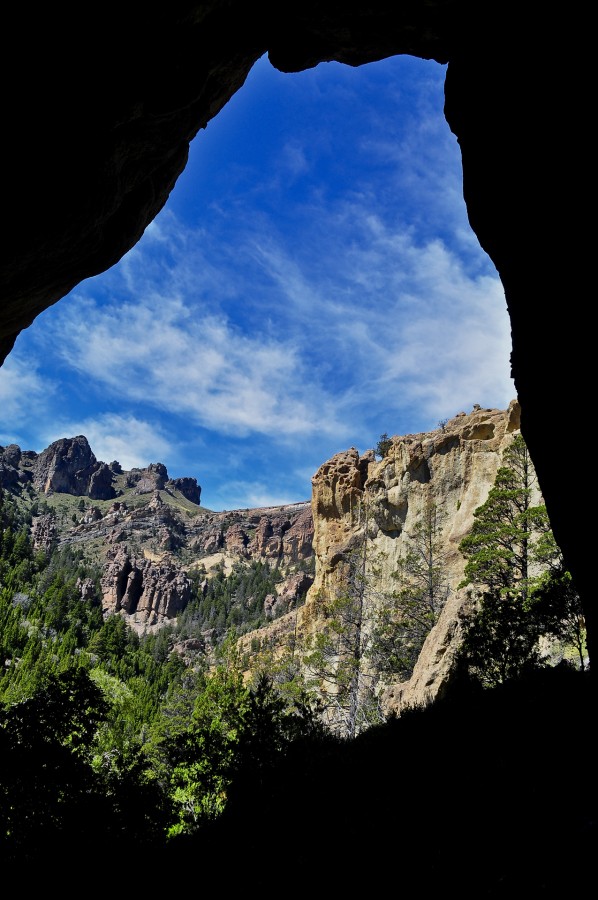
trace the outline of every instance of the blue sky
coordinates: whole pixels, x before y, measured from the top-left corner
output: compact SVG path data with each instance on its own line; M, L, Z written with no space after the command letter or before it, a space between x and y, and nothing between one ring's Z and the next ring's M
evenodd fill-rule
M118 460L125 469L163 462L171 477L193 476L202 488L202 505L216 511L297 502L311 497L311 478L322 463L349 446L365 453L385 433L397 435L426 431L475 404L505 409L516 394L510 374L510 329L503 289L493 265L470 228L463 201L460 150L443 116L445 66L403 56L356 68L329 62L302 73L280 74L263 58L256 63L243 87L194 140L188 162L165 207L134 248L111 270L81 283L22 333L0 372L0 442L39 452L58 438L85 434L98 460Z

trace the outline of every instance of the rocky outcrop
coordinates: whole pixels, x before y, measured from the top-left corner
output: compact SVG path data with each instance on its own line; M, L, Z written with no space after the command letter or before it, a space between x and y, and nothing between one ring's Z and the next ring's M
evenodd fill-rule
M192 584L187 575L176 566L165 562L155 563L150 560L133 556L126 545L122 545L109 552L101 582L103 615L119 613L125 616L132 628L144 632L153 627L162 625L165 621L174 619L189 603L192 593Z
M209 514L195 518L188 529L190 547L197 555L207 555L224 551L244 559L260 559L285 566L298 563L312 557L313 519L310 502L306 502L278 507L251 509Z
M152 493L163 489L168 479L168 473L166 467L161 463L153 463L145 468L134 468L127 472L125 483L126 488L134 488L136 493L142 494L147 493Z
M173 479L169 479L166 484L167 489L173 489L180 492L183 496L191 502L199 506L201 497L201 489L196 479L192 477L180 477Z
M240 639L240 647L247 654L256 646L280 650L292 640L307 640L321 630L324 621L323 602L344 590L347 559L355 548L367 548L367 573L374 596L390 596L397 585L393 578L412 534L432 503L443 523L442 565L448 581L448 599L438 621L427 638L410 680L404 683L390 682L379 685L379 701L385 713L398 713L406 707L425 704L442 694L453 678L464 623L473 606L468 590L459 589L465 566L458 545L471 528L475 509L485 501L506 447L520 429L520 406L514 400L507 410L473 408L470 413L461 412L432 432L390 437L381 460L372 449L362 454L354 447L339 453L321 465L312 480L312 502L214 513L181 505L182 487L195 496L196 479L171 480L163 463L123 473L117 462L99 465L84 436L57 441L41 454L24 452L14 444L0 450L0 465L13 489L37 507L52 493L77 493L87 489L90 500L105 471L125 485L128 495L110 503L76 503L73 515L51 511L34 516L31 532L34 548L48 552L59 543L95 547L103 568L102 586L104 615L121 614L139 634L171 622L185 609L193 593L189 571L197 569L209 579L211 570L223 565L230 571L236 562L263 561L277 567L282 577L275 591L265 598L262 611L269 624Z
M102 500L110 499L116 496L116 492L112 485L113 473L105 463L98 461L93 453L85 436L80 435L72 438L65 438L57 440L36 457L33 469L33 482L36 489L44 493L55 492L88 496L93 499Z
M312 479L312 502L314 525L313 547L316 559L316 576L307 594L305 605L258 633L262 643L285 645L292 633L305 639L319 631L323 623L322 599L333 597L344 589L346 555L366 542L370 585L374 596L390 595L396 586L393 576L408 541L430 503L435 506L442 521L442 559L449 585L448 600L436 625L429 634L409 683L381 685L379 699L385 713L399 713L404 706L425 705L444 691L454 675L455 656L461 640L463 621L471 611L471 599L467 590L457 588L463 577L465 560L457 547L472 526L474 510L486 500L502 458L502 453L520 429L520 407L516 400L505 410L475 408L468 414L461 412L433 432L392 437L386 456L379 461L371 450L361 456L355 447L338 454L321 466ZM246 649L251 645L251 636L243 638L242 646Z
M152 463L145 467L123 471L121 464L115 460L108 464L97 460L85 436L80 435L72 438L63 438L56 441L39 454L33 451L23 451L16 443L0 448L0 487L16 494L29 484L42 494L63 493L86 497L95 500L108 500L116 498L125 490L132 489L137 495L152 494L165 490L172 494L179 494L197 506L200 504L201 489L195 477L169 478L166 466L162 463Z
M34 550L38 551L40 550L49 555L58 543L58 533L56 517L50 514L44 514L33 518L31 528L31 539Z
M24 453L15 445L4 449L0 458L18 495L34 508L57 499L59 514L52 511L34 516L31 532L34 546L47 552L59 545L75 545L88 549L103 568L104 612L121 614L139 632L172 622L190 600L188 571L197 567L212 568L223 560L229 569L238 561L261 560L279 568L281 579L276 594L268 598L263 610L265 617L276 618L302 603L313 576L295 569L313 559L313 521L310 502L278 507L230 511L221 513L197 512L180 502L181 496L192 503L200 490L195 479L168 480L167 469L161 463L123 473L114 461L106 468L125 485L122 495L108 504L102 501L73 503L66 515L60 495L84 488L88 476L104 470L94 467L95 458L84 438L58 441L41 454ZM26 463L37 476L29 478L31 496L22 490Z
M31 472L31 487L46 497L50 491L72 493L89 490L105 470L129 493L107 505L101 502L77 506L76 521L47 514L35 517L31 535L37 549L49 550L59 541L103 548L103 605L105 614L121 614L139 633L172 622L191 599L191 581L187 573L197 567L208 574L212 566L259 560L277 566L283 577L275 592L266 597L262 613L272 623L240 640L244 653L256 645L282 648L291 637L307 639L322 629L323 617L322 599L333 597L343 588L347 555L365 542L372 570L376 568L374 592L381 597L394 591L393 574L408 541L428 504L434 503L444 521L442 556L450 589L447 605L427 640L409 682L381 684L379 698L386 713L426 702L441 694L452 678L455 657L471 598L459 586L465 564L458 545L471 528L474 511L487 497L504 449L520 428L520 405L514 400L508 410L475 408L469 413L461 412L432 432L391 437L381 460L372 449L362 454L354 447L337 454L321 466L312 479L312 502L216 513L186 508L173 494L191 499L180 487L195 497L195 479L171 480L163 463L123 473L117 463L99 465L84 437L57 441L41 454L24 454L15 444L3 449L0 461L19 490ZM315 575L305 569L315 556Z
M506 446L520 430L520 407L516 400L505 410L475 408L469 413L461 412L434 431L390 438L382 460L372 449L362 454L354 447L337 454L321 466L312 479L312 502L214 513L182 507L172 494L184 487L193 488L194 478L176 486L161 463L117 475L117 463L104 468L122 479L130 494L107 505L98 502L77 507L76 525L67 517L60 520L49 514L35 517L31 534L36 548L48 550L59 541L104 547L102 588L104 614L121 614L139 633L172 622L191 599L190 569L203 568L208 578L211 565L259 560L278 567L283 576L275 592L265 598L263 613L271 623L239 641L244 653L256 645L282 648L291 637L308 639L323 627L323 599L336 596L344 587L346 558L354 548L366 546L370 575L375 571L374 593L381 597L395 590L393 575L412 534L431 503L443 521L443 564L449 585L449 598L436 625L428 637L409 682L381 684L379 698L385 712L399 712L403 707L430 702L450 684L463 624L472 604L467 591L457 589L463 576L464 560L457 547L472 525L475 509L486 500ZM93 477L102 471L83 437L57 441L41 454L25 455L15 444L3 449L0 462L9 473L33 472L31 485L45 496L51 490L71 493L91 486ZM306 564L316 558L313 576Z
M186 524L180 513L163 501L159 491L156 491L148 502L137 506L129 505L123 500L116 501L107 509L102 510L96 506L89 507L84 510L78 523L62 535L62 542L85 544L93 541L111 544L133 541L137 544L158 555L179 550L186 544Z
M374 596L389 595L397 587L393 575L409 538L429 503L433 503L444 520L442 558L450 588L448 599L438 621L428 636L409 682L380 684L379 700L384 713L398 713L407 706L425 705L444 691L454 676L456 654L461 641L463 622L471 611L471 597L467 591L458 589L466 563L457 546L470 530L475 509L485 501L506 447L520 430L520 407L516 400L505 410L475 408L468 414L461 412L433 432L391 437L387 454L379 460L371 449L362 455L354 447L337 454L321 466L312 478L313 550L316 565L315 576L302 605L280 616L271 624L239 639L240 650L249 655L254 646L280 652L293 641L305 642L320 631L324 623L323 601L345 590L345 562L351 551L367 542L369 588ZM269 600L274 608L276 597Z
M366 529L371 541L389 553L391 567L395 565L402 546L402 534L412 530L429 500L435 504L447 520L446 545L451 583L455 586L462 577L463 563L458 544L471 527L474 509L484 501L493 482L502 451L520 427L519 404L514 400L507 411L475 408L470 414L460 413L436 431L391 438L390 448L383 460L377 461L371 452L361 457L355 449L339 454L319 468L312 480L312 503L314 511L314 548L318 564L318 573L313 592L326 587L341 554Z
M387 714L392 713L398 714L405 709L425 706L443 695L452 682L456 672L457 656L463 635L463 628L474 609L474 602L471 593L465 589L452 592L440 614L438 621L426 640L415 666L411 677L408 681L391 683L382 687L379 697L381 707Z
M89 523L78 525L79 537L88 541L99 534L112 548L108 554L104 573L105 609L118 611L138 630L165 624L181 612L189 599L186 590L181 591L178 582L174 582L172 595L166 595L160 584L156 587L152 606L146 589L139 595L141 582L154 584L154 575L148 559L130 558L129 542L145 545L147 554L155 556L154 565L160 570L165 566L171 571L178 571L187 580L187 571L198 566L210 567L210 563L260 560L279 567L282 577L276 594L266 598L263 612L267 618L278 618L302 604L314 575L292 569L313 559L313 519L309 502L271 508L243 510L201 515L187 521L161 499L160 492L156 492L149 504L131 509L117 501L101 519L91 515Z
M5 489L11 491L18 490L28 483L33 482L33 475L31 470L31 466L24 468L22 464L25 460L19 445L12 444L5 447L0 447L0 489ZM31 463L30 458L26 461Z
M298 607L305 597L314 580L313 576L305 572L299 572L290 576L280 584L278 592L274 595L267 595L264 604L264 611L267 619L275 619Z
M303 601L312 577L295 569L313 559L313 521L310 501L278 507L248 509L215 513L203 510L198 506L201 490L195 477L170 479L162 462L124 472L116 460L107 465L98 462L84 436L56 441L40 454L22 450L16 445L0 448L0 471L2 488L20 497L34 512L31 534L35 548L48 552L59 544L85 547L104 569L105 611L121 613L138 630L156 627L173 620L189 600L186 571L200 566L210 571L222 561L229 570L238 561L260 560L278 568L282 578L276 595L269 598L263 614L274 619ZM79 502L64 504L63 494L80 497ZM178 571L182 582L171 576Z

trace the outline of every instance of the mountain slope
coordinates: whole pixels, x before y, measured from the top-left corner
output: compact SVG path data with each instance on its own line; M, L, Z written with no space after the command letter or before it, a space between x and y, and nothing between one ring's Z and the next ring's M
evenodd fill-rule
M85 559L100 566L104 615L119 613L140 633L166 624L177 616L190 600L192 577L201 577L205 585L214 572L230 573L236 565L247 565L260 560L280 572L279 595L268 602L271 616L302 600L312 579L307 572L313 557L312 543L313 529L310 502L270 508L215 512L200 506L201 489L194 478L170 479L163 463L153 463L143 469L124 471L116 460L108 464L97 460L84 436L60 439L39 454L11 445L0 449L0 486L31 519L31 533L35 548L47 552L67 544L82 550Z
M505 448L519 431L519 404L514 400L507 410L474 408L470 413L461 412L431 432L388 438L383 459L371 449L361 456L354 447L326 461L312 477L312 500L282 507L216 512L200 507L201 488L193 478L171 480L163 463L150 464L147 468L123 471L117 460L107 464L97 460L84 436L59 440L39 454L12 446L0 448L0 483L32 517L32 535L36 548L70 545L82 549L86 559L100 566L103 615L120 614L140 634L174 621L194 596L194 584L205 593L211 578L230 574L236 567L263 561L280 575L276 590L263 599L262 622L272 622L242 636L239 645L248 658L263 646L281 654L292 640L306 642L321 630L325 616L325 601L343 591L347 560L357 548L365 548L371 591L380 597L393 593L395 572L427 508L432 504L442 522L442 557L447 579L447 600L407 683L391 679L379 689L385 713L435 698L450 681L461 634L461 618L468 613L469 596L457 587L463 576L464 560L457 547L472 525L475 508L486 500Z

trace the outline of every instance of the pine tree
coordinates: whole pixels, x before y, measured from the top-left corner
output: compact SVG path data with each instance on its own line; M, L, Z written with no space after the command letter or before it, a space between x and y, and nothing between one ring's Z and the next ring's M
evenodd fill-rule
M446 572L446 555L443 538L444 517L434 500L429 499L424 508L422 516L413 529L411 534L404 532L406 549L393 576L398 583L397 590L382 598L375 608L369 655L378 673L399 677L403 680L410 678L427 636L435 624L450 594L450 586Z
M552 580L551 585L558 595L550 600L546 572L550 546L556 550L546 509L538 492L536 474L523 437L518 433L503 454L503 464L498 470L486 502L476 509L472 529L459 546L467 561L461 586L473 585L479 590L477 611L466 631L462 647L462 657L469 672L486 686L493 686L521 676L529 669L545 664L540 649L542 635L555 635L564 630L563 622L578 603L568 575L562 581Z
M377 583L380 572L381 555L373 548L369 534L370 517L369 508L365 505L358 510L362 521L362 528L352 548L346 552L338 570L341 577L340 587L334 596L321 598L321 607L325 620L324 627L309 639L303 660L307 673L307 685L319 695L326 724L336 735L352 739L366 728L383 720L375 692L377 677L369 662L372 618L375 604L379 599Z

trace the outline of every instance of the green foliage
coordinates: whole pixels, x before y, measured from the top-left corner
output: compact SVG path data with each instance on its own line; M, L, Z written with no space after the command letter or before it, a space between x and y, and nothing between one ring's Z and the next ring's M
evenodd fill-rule
M269 673L261 672L256 677L250 689L248 706L234 764L234 776L227 792L227 803L251 809L259 807L268 788L273 772L293 754L308 746L317 745L324 740L327 732L322 723L320 709L304 689L292 695L281 690L275 679Z
M303 661L310 674L308 685L319 692L323 704L325 721L334 732L352 738L366 725L362 715L366 707L365 697L367 693L364 681L363 663L365 658L365 636L363 630L363 596L347 591L323 602L321 608L327 618L324 627L312 637Z
M324 626L309 639L304 651L304 663L309 673L308 686L322 698L325 722L337 734L350 739L383 720L377 697L377 688L382 678L406 680L410 677L427 635L436 622L449 594L442 535L443 521L436 504L429 501L411 534L404 532L405 552L392 576L398 586L395 590L381 591L379 587L385 556L372 545L368 537L368 514L366 509L364 527L358 544L344 556L341 588L334 597L322 596L318 602L325 618Z
M32 553L27 525L19 519L12 504L2 506L0 611L2 666L0 674L0 746L10 782L0 779L0 827L10 858L26 860L42 853L50 834L68 844L121 834L140 844L191 834L223 814L231 787L238 782L237 796L249 789L240 785L250 772L265 771L271 762L296 736L317 731L317 722L305 696L285 693L274 682L245 685L236 646L238 634L258 622L266 594L274 591L280 573L263 564L237 568L229 580L220 572L206 598L223 620L213 669L200 651L192 669L173 648L184 637L198 637L215 619L204 615L198 599L181 621L140 638L119 615L102 616L98 572L86 564L80 552L66 548L46 556ZM84 579L96 587L83 598L80 587Z
M170 807L169 838L196 833L225 812L232 792L237 799L256 787L267 771L295 740L321 734L322 726L306 695L291 697L282 691L270 675L262 671L250 686L244 683L237 648L236 635L231 633L221 647L216 668L190 672L180 683L171 685L145 750L152 777L164 784Z
M344 556L342 571L342 586L334 596L320 598L320 607L325 619L323 627L309 638L303 650L303 662L308 671L307 686L318 695L322 704L324 720L329 728L337 735L352 739L364 729L382 720L374 690L376 681L375 675L368 666L369 642L369 629L376 597L375 583L381 561L370 545L368 538L368 510L365 509L362 535L357 545Z
M385 431L380 437L377 443L375 451L377 455L382 458L385 458L392 446L392 439L389 438L387 433Z
M526 603L526 608L542 625L544 632L562 643L565 653L568 647L572 648L581 670L585 670L587 654L585 620L580 597L574 586L570 573L565 569L560 551L552 539L552 543L556 552L556 557L552 556L552 565L536 579Z
M463 665L486 686L494 686L522 676L530 669L547 664L540 647L542 636L560 637L575 642L583 669L583 619L579 600L552 534L546 509L543 504L532 505L533 492L536 488L536 475L523 438L518 434L503 454L504 465L499 468L486 502L475 510L473 528L460 544L460 549L467 560L462 586L475 585L479 592L479 609L465 632L462 648Z
M478 678L485 687L492 687L522 677L530 670L541 665L541 659L538 643L542 633L541 622L529 613L518 594L500 593L495 591L483 593L479 610L465 634L461 651L471 674Z
M268 622L264 610L264 601L269 594L276 595L276 586L281 580L282 576L279 570L260 560L253 560L249 564L237 563L228 575L222 565L210 576L202 589L199 576L195 576L196 598L179 617L179 632L183 635L186 631L199 632L212 632L213 640L217 643L224 639L230 629L234 628L240 634L257 629Z
M201 690L197 694L188 726L171 732L161 743L160 749L168 764L168 790L174 809L174 822L169 831L170 836L192 832L206 822L218 817L225 808L228 788L231 782L236 755L247 712L249 691L244 687L241 672L225 664L218 667L213 674L205 677Z
M0 770L0 832L8 855L33 852L53 832L63 830L69 821L81 814L84 798L91 802L96 789L92 770L89 764L91 746L96 729L106 712L107 706L100 691L81 668L72 668L58 675L48 675L44 685L31 698L0 708L0 742L3 764Z

